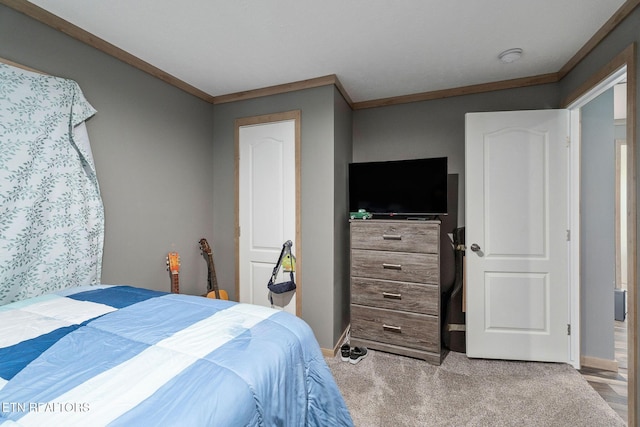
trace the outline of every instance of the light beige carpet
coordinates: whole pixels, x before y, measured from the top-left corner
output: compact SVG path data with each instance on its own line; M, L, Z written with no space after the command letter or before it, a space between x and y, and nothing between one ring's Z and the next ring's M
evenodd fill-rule
M441 366L437 367L420 360L370 350L370 354L356 365L341 361L340 357L328 358L327 362L344 397L356 426L368 427L383 426L557 426L613 427L627 425L591 387L575 369L564 364L500 361L469 359L463 354L450 352Z

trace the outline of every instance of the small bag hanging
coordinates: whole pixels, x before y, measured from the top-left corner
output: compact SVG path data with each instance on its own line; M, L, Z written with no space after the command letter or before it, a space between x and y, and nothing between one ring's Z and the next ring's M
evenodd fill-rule
M292 242L289 240L284 243L278 260L267 286L271 293L279 294L291 291L297 288L294 280L293 271L291 268L289 272L290 280L278 283L276 283L277 275L282 264L282 261L286 254L292 259L294 259L291 253Z

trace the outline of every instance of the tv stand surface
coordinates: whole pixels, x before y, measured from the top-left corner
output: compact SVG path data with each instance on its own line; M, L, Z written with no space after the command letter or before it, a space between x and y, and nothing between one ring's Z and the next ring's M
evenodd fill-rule
M424 221L440 221L440 215L422 215L418 216L414 215L398 214L385 215L381 214L374 214L374 219L381 221Z

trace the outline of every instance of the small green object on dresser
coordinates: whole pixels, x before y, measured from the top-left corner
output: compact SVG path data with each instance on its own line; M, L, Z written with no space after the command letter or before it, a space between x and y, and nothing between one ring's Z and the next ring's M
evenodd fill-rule
M372 214L368 212L364 209L360 209L356 212L350 212L350 218L353 219L370 219L374 216Z

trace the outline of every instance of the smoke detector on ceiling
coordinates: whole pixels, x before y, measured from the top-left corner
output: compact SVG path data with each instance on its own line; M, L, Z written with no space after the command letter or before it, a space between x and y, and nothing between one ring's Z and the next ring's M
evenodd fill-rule
M522 55L523 51L521 48L514 48L503 51L498 56L498 58L504 63L511 63L516 61L519 60Z

